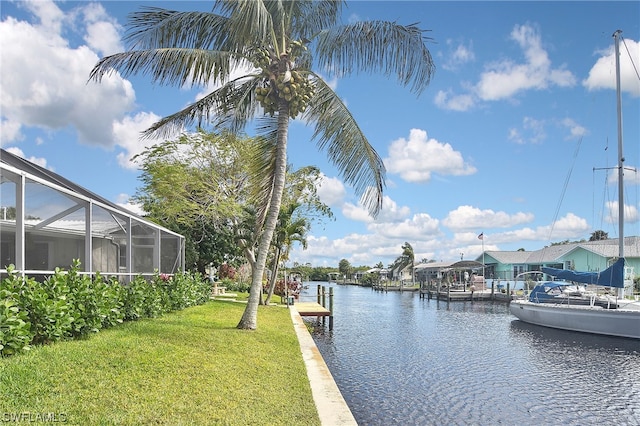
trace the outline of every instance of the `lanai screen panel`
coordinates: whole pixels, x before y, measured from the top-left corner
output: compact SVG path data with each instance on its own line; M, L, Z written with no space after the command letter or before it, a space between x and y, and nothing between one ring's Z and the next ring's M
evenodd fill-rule
M125 216L111 211L94 204L92 208L92 272L99 272L103 274L119 274L128 272L127 253L128 240L127 235L128 222Z
M160 270L165 273L173 274L182 270L182 250L181 243L182 239L178 236L172 234L165 231L161 231L161 238L160 242L161 246L161 265Z
M0 181L0 268L6 269L8 265L15 265L16 261L15 245L16 243L15 237L16 217L16 184L15 180L19 178L15 174L2 170Z
M57 267L65 269L69 269L76 258L84 265L84 257L86 225L86 202L30 179L26 179L25 188L24 216L25 222L25 270L30 271L52 271Z
M158 271L162 273L173 273L181 271L184 266L184 237L142 219L101 197L52 172L1 149L0 153L0 277L6 275L6 268L13 263L19 272L45 279L57 267L68 269L78 259L81 272L115 274L125 279L138 275L151 275Z
M159 230L151 227L144 223L133 219L132 222L132 251L131 255L132 259L133 271L137 273L148 274L154 273L159 267L158 256L157 256L159 248L157 244L159 240L157 237Z

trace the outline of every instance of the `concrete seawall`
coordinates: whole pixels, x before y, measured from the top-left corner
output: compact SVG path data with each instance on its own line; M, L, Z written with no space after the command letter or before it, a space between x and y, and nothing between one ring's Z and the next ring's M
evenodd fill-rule
M317 408L321 424L325 426L337 426L358 425L336 384L331 373L328 368L300 315L298 313L294 306L289 307L293 325L297 335L310 384L314 401Z

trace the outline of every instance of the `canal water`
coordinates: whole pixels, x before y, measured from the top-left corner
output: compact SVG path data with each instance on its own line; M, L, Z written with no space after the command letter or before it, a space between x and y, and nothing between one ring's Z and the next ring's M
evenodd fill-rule
M376 292L369 288L321 283L334 291L334 329L314 327L313 337L339 388L359 425L640 425L640 342L628 339L605 337L548 329L522 323L510 314L504 302L449 302L424 299L411 292ZM311 283L302 295L302 301L312 301L319 283Z

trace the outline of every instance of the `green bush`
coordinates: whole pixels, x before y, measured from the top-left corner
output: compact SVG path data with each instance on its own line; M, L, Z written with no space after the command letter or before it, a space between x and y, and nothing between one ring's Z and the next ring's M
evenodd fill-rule
M120 284L116 278L106 279L98 273L93 278L79 273L79 262L75 261L68 273L57 267L53 275L41 283L34 279L15 274L13 265L7 268L8 276L0 282L0 356L12 355L28 349L29 345L45 344L64 339L82 338L103 328L113 326L128 320L157 317L169 312L204 303L209 300L211 285L198 274L180 273L173 276L158 274L148 280L140 275L127 284Z
M96 293L96 287L90 276L78 274L79 262L76 260L68 272L56 268L54 275L47 279L50 285L55 282L54 287L68 290L67 301L70 315L73 319L69 336L73 338L83 337L93 332L98 332L102 326L102 294Z
M233 280L229 278L223 278L218 285L219 286L227 287L226 288L227 291L238 292L248 292L250 288L250 283L241 283Z
M144 308L145 296L148 290L146 281L143 278L139 277L129 283L124 285L124 300L123 307L125 315L125 320L136 320L144 317Z
M30 325L28 322L28 315L25 310L21 310L15 298L15 294L10 290L2 288L0 283L0 356L13 355L28 349L32 336L30 332Z
M100 299L99 308L99 315L101 319L102 328L106 328L114 326L123 322L125 314L123 309L124 305L125 288L118 282L117 278L113 277L107 282L98 272L95 277L93 282L94 288L94 294Z
M70 335L74 319L69 302L69 288L65 279L58 279L46 280L42 283L28 277L23 280L23 289L20 294L21 298L20 302L22 307L28 312L33 337L32 344L45 344L61 340Z

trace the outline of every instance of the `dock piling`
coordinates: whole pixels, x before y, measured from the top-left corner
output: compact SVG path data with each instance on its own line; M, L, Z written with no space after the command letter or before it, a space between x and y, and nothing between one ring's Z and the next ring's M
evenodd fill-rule
M329 318L329 330L333 330L333 295L334 297L333 290L332 286L329 290L329 309L330 313Z

